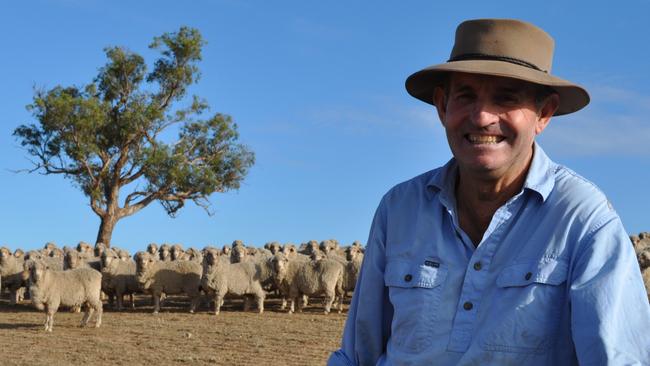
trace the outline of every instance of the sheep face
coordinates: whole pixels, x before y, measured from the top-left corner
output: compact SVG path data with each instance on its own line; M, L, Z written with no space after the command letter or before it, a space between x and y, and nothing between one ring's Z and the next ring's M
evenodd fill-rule
M289 260L286 256L280 255L275 255L272 260L272 265L274 276L276 280L276 283L282 282L286 278L288 269Z
M308 254L317 253L319 250L319 244L315 240L311 240L307 243L307 247L306 249Z
M102 253L101 260L101 268L109 268L114 260L118 259L116 254L111 250L107 250Z
M55 248L49 253L50 257L55 258L64 258L64 253L61 249L57 248Z
M351 261L359 257L362 253L361 248L353 245L353 246L347 248L345 252L346 252L346 260Z
M81 253L92 253L93 251L93 249L89 243L82 241L78 243L77 247L77 251Z
M5 265L10 261L10 257L12 257L13 256L9 249L5 247L1 247L3 248L0 248L0 265Z
M281 251L280 252L286 256L290 258L293 258L297 256L298 252L298 251L295 245L293 244L285 244ZM276 254L278 253L273 253Z
M230 255L231 253L231 246L228 245L224 245L222 249L222 254L226 255Z
M150 243L147 247L147 251L149 254L156 255L156 254L158 251L158 246L154 243Z
M48 267L41 263L37 262L32 262L30 266L29 267L29 271L30 281L35 284L38 284L43 278Z
M25 254L23 250L19 249L16 249L13 254L14 257L17 258L22 258L24 255Z
M185 253L182 248L179 244L177 244L173 246L171 250L171 256L172 260L179 260L184 258L184 255Z
M171 258L171 249L169 245L165 244L162 244L159 250L160 259L164 261L172 259Z
M239 263L245 261L248 254L248 252L246 248L238 245L238 246L233 247L231 254L231 262L234 263Z
M266 249L267 249L274 255L280 252L282 248L280 244L277 242L270 242L272 243L267 243Z
M57 248L56 244L52 242L47 242L44 246L43 248L47 255L53 251L53 250Z
M64 268L71 269L79 268L81 265L81 261L80 252L70 251L65 254L64 261Z

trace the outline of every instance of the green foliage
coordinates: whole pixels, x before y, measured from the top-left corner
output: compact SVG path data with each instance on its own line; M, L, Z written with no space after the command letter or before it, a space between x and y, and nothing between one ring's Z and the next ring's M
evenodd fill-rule
M161 57L153 63L153 69L149 74L143 57L121 47L109 47L105 49L107 64L100 68L94 81L82 88L57 86L49 90L36 90L32 103L27 106L37 122L15 128L14 135L33 158L34 170L46 174L62 174L73 180L90 200L92 209L103 219L111 215L116 219L133 214L153 201L159 201L171 216L184 206L185 200L191 200L205 208L209 207L208 197L213 193L239 188L250 167L254 164L254 154L245 146L237 143L239 137L236 125L228 115L216 114L206 119L198 118L208 110L208 104L194 95L190 106L172 109L173 104L184 99L188 87L200 78L197 62L201 60L201 50L205 43L198 30L182 26L177 33L167 33L155 38L150 48L160 51ZM160 138L161 132L173 125L179 125L179 139L172 143L164 143ZM118 204L120 189L134 182L136 187Z

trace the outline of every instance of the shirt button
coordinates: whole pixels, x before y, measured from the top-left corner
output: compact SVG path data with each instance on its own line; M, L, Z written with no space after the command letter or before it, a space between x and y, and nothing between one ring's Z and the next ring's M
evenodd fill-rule
M464 309L469 311L470 310L473 308L473 304L472 303L468 301L463 304L463 307Z
M480 271L482 267L482 265L480 261L474 263L473 267L476 271Z
M527 274L526 272L525 279L526 280L530 280L531 276L532 278L532 274L533 273L529 272Z
M404 279L406 282L410 282L412 279L412 275L410 274L406 274L408 275L405 275Z

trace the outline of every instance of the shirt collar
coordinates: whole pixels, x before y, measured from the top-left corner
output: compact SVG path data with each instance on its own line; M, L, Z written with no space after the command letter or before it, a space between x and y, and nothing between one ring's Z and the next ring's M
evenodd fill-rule
M533 150L533 157L523 188L537 192L544 202L554 187L555 180L554 177L555 165L548 157L541 147L534 141ZM426 187L426 194L427 198L432 199L435 194L439 192L441 193L440 199L445 206L452 207L452 203L455 202L454 193L458 167L455 158L451 158L446 164L439 169L434 170L427 182Z

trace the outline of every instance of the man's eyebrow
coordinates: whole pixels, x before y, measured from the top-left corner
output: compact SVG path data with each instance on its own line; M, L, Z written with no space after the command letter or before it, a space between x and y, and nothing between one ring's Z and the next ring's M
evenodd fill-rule
M468 85L464 84L462 84L451 90L455 93L462 92L473 92L473 88Z

